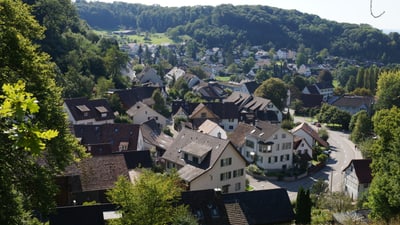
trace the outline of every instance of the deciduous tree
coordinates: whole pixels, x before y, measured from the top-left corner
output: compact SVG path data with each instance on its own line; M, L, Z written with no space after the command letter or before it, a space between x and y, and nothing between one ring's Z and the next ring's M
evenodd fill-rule
M270 99L275 106L279 109L282 110L285 106L285 104L287 96L287 91L288 89L286 85L281 79L277 78L271 78L269 79L264 81L255 91L255 95L261 97L265 98Z

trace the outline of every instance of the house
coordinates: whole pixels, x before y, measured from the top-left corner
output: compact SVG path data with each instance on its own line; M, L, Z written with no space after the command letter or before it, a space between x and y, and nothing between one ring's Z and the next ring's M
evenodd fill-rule
M229 137L231 141L239 150L248 162L253 163L265 170L284 170L292 168L293 150L293 135L276 124L272 124L264 121L256 121L254 125L250 125L245 123L239 123L239 124Z
M176 168L179 175L185 183L188 190L199 190L220 188L223 193L228 193L244 191L246 186L245 181L245 172L246 160L240 154L230 141L218 138L192 130L184 128L177 136L172 144L162 156L166 170Z
M303 103L303 107L309 108L316 107L320 107L323 102L324 102L323 97L322 95L316 94L307 94L301 93L301 94L300 98Z
M216 123L212 121L207 119L199 126L198 131L202 133L206 134L219 138L223 139L227 139L227 135L224 129L223 129Z
M198 93L204 100L209 101L213 101L218 100L222 101L223 99L227 97L228 94L221 85L214 81L206 82L201 81L200 83L192 87L193 92Z
M239 110L237 106L233 103L229 102L218 102L196 103L189 103L181 100L177 100L172 102L172 112L173 118L181 117L189 119L193 128L196 129L206 120L208 119L215 122L225 130L229 132L234 130L238 123L239 119Z
M115 94L119 99L121 103L122 108L126 110L130 109L130 108L138 102L142 102L147 105L151 107L154 103L154 101L152 98L153 93L156 89L160 89L159 87L149 86L145 86L141 87L135 87L130 89L126 89L112 90L108 93L113 94Z
M294 219L294 213L286 189L278 189L262 190L247 192L242 192L222 194L217 190L204 190L183 192L181 200L183 204L187 205L199 222L199 224L216 225L222 225L226 224L235 225L252 225L285 224L291 224Z
M167 123L167 118L166 118L162 115L142 102L138 102L126 111L127 115L131 118L134 124L141 124L150 120L154 119L160 128L166 127Z
M157 71L153 68L149 67L145 67L139 74L136 74L136 78L139 84L147 84L149 83L155 85L159 87L163 87L164 85L164 83L161 78L157 73Z
M58 207L59 206L75 205L73 204L81 205L85 202L95 201L98 203L108 203L105 192L113 187L119 176L129 177L128 169L126 164L124 155L120 154L114 154L112 155L105 155L86 158L67 167L60 176L56 177L56 184L60 187L60 191L56 199Z
M137 151L144 150L144 143L142 133L141 135L140 125L134 124L105 124L101 125L74 125L72 131L75 136L80 142L80 143L86 147L87 151L93 155L105 155L114 153L118 152L129 151Z
M240 121L244 121L247 123L252 123L257 120L269 121L275 123L280 123L282 120L282 112L268 99L247 94L239 92L233 92L229 97L224 100L224 102L231 102L238 106L240 111Z
M193 74L187 73L183 75L182 78L183 79L185 80L187 84L189 89L191 89L195 86L199 84L200 84L201 81L199 77Z
M63 107L68 117L68 121L72 124L103 124L114 123L115 117L111 108L108 103L105 99L100 99L90 100L87 98L71 98L69 99L64 99Z
M227 82L218 82L219 85L223 87L222 88L226 89L230 89L233 92L242 92L248 94L250 94L248 90L247 89L246 85L244 83L240 83L231 81Z
M311 147L305 139L305 138L294 136L293 150L293 163L295 168L305 169L309 168L312 164L313 155L313 151L312 146Z
M363 110L364 110L369 114L367 115L371 115L372 105L373 107L374 101L374 97L368 96L356 96L346 95L339 97L337 100L330 104L332 105L343 111L345 111L353 115Z
M329 144L319 136L319 134L311 127L310 127L307 123L303 122L296 127L291 130L291 133L296 136L304 138L311 147L313 147L316 145L324 147L329 147Z
M352 159L348 166L343 169L344 181L344 192L349 195L353 199L358 199L362 194L364 192L368 190L370 186L372 179L372 174L370 165L372 161L371 159Z
M143 136L144 144L144 149L146 149L151 150L153 155L154 161L158 162L161 156L172 143L174 139L170 136L164 133L157 124L155 120L153 119L141 124L141 132ZM152 151L154 148L155 152Z
M176 67L173 67L165 76L165 80L170 84L177 80L184 75L185 75L186 72L180 68Z
M331 82L320 82L315 84L306 86L302 91L303 94L315 94L322 95L323 97L323 101L327 102L329 98L333 96L334 87Z

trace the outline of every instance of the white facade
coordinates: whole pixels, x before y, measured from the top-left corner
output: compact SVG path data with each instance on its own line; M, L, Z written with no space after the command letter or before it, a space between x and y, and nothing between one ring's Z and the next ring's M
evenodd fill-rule
M205 121L199 126L198 131L215 137L223 139L227 139L227 135L225 130L222 128L216 123L208 119Z
M212 168L202 175L194 180L190 184L190 190L199 190L220 188L223 193L230 193L241 192L245 191L246 185L246 181L245 171L246 163L235 148L230 144L229 144L220 157L216 162ZM222 161L227 162L227 163L220 162Z
M258 138L251 134L247 135L243 149L244 157L250 162L255 162L257 165L265 170L282 170L288 169L292 167L293 151L293 135L283 129L279 129L279 130L269 137L265 139Z
M233 118L235 119L222 119L220 122L221 127L226 131L228 132L232 132L237 126L239 121L238 122L238 118Z
M151 108L145 104L141 102L137 102L136 104L132 106L128 111L127 109L127 114L130 116L133 121L134 124L141 124L148 121L152 119L155 119L156 123L162 128L166 126L167 122L167 119L162 115Z
M312 154L312 148L307 141L303 138L300 143L298 147L296 147L298 148L293 150L298 154L305 154L305 153L309 155L311 159L313 157Z

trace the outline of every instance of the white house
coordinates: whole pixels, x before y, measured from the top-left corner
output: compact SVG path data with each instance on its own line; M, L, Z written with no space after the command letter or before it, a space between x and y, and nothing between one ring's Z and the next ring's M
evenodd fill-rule
M353 159L346 168L343 169L344 180L344 186L343 184L344 192L346 193L353 199L358 199L363 192L367 191L371 183L372 179L372 174L370 166L371 162L371 159Z
M206 134L219 138L223 139L227 139L227 135L225 130L216 123L212 121L207 119L198 127L198 131L202 133Z
M299 125L291 130L291 133L294 135L304 138L311 147L315 146L313 145L318 145L324 147L329 147L329 144L320 137L319 138L319 134L311 127L306 123L304 122Z
M228 193L241 192L245 191L246 183L245 173L246 161L240 154L229 140L221 139L192 130L184 128L177 136L175 140L162 156L166 169L176 168L179 175L184 181L188 190L199 190L220 188L223 193Z
M293 148L293 143L294 139L292 134L282 128L278 125L263 121L257 121L255 125L251 125L241 122L229 137L232 142L238 147L241 153L248 162L255 163L265 170L283 170L292 168Z
M148 121L152 119L154 119L156 122L160 127L161 128L165 127L167 123L167 119L162 115L151 108L145 104L141 102L138 102L130 108L126 112L133 121L134 124L141 124Z
M334 91L334 87L331 83L327 82L321 82L315 84L306 86L302 91L303 94L318 94L323 96L323 100L327 102L329 98L333 96Z

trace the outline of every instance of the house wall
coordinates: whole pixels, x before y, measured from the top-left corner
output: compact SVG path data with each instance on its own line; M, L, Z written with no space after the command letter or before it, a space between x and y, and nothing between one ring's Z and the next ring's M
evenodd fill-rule
M227 147L216 162L211 169L190 183L190 190L198 190L219 188L223 189L223 186L228 185L228 193L241 192L245 191L246 185L246 178L245 173L246 161L240 156L238 151L231 145L228 145ZM228 158L232 158L232 164L225 166L221 166L221 159L225 159ZM232 174L230 179L221 180L221 174L228 173ZM243 170L243 174L237 177L233 177L234 172L232 172L236 170ZM240 186L240 188L236 189L237 186Z
M311 136L303 130L301 129L298 130L292 134L303 138L304 138L311 147L314 146L315 142L315 140L311 137L313 136Z
M353 165L351 165L345 170L344 175L344 192L349 195L352 199L357 199L359 195L359 183L354 169Z
M311 158L313 157L312 154L312 147L304 140L303 139L296 150L298 151L298 153L304 154L306 151L307 153Z
M194 115L192 115L191 119L216 119L216 115L209 110L205 107L200 110Z
M220 123L220 127L221 125L225 131L231 132L237 127L238 123L238 118L234 118L236 119L222 119Z
M223 139L227 139L227 136L226 131L219 126L217 126L207 134L209 135Z
M137 144L137 150L145 150L145 145L143 136L141 130L139 129L138 139Z
M270 137L267 139L263 139L264 142L274 142L270 151L264 152L260 151L260 145L257 141L261 140L250 135L246 137L246 140L252 141L254 144L254 148L248 147L245 142L244 151L245 157L249 162L253 162L254 160L251 152L254 152L256 164L265 170L277 170L288 169L292 167L293 151L293 135L287 132L282 129L280 129ZM285 150L283 148L285 143Z
M159 124L161 128L165 127L167 122L167 119L162 115L152 109L146 105L142 104L138 110L136 111L135 115L131 115L132 119L134 124L141 124L150 120L154 118L155 119L157 124ZM135 105L131 107L136 107L136 105Z

